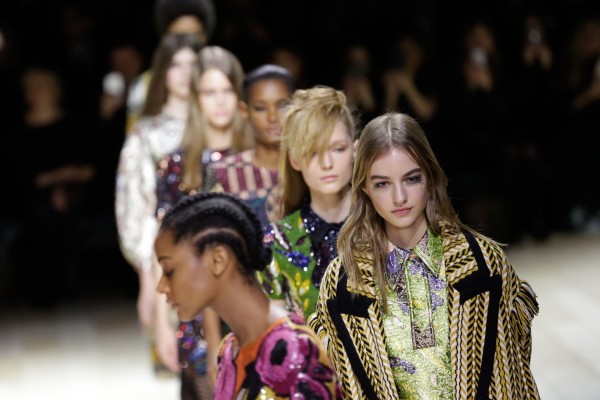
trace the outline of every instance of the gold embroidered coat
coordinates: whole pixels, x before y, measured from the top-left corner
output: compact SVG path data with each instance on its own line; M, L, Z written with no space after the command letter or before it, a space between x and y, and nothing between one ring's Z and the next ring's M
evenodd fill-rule
M530 368L532 319L538 312L537 298L528 283L518 278L504 252L498 245L467 233L456 233L444 224L442 232L444 256L447 276L453 399L539 399L539 394ZM358 287L350 285L338 257L329 266L323 278L316 309L307 322L323 342L338 372L345 397L351 399L399 399L386 350L382 308L376 292L372 255L356 253L356 257L364 282Z

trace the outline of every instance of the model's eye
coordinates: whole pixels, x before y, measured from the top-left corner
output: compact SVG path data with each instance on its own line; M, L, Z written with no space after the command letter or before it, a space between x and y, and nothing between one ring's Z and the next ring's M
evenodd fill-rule
M423 182L423 176L420 174L416 175L414 175L407 178L406 177L406 181L410 184L422 184Z
M389 187L389 182L385 181L380 181L373 184L373 186L374 189L382 189L387 187L388 185Z

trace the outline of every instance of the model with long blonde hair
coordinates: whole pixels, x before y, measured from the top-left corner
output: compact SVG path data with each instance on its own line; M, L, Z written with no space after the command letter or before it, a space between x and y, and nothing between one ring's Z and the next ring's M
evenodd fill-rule
M536 296L529 284L519 278L499 244L464 225L454 211L446 189L447 179L434 154L422 129L415 119L403 113L388 113L371 120L361 132L352 176L352 207L338 238L339 257L330 263L322 280L316 308L308 322L325 345L341 378L343 393L350 398L419 399L430 398L457 399L504 398L539 399L538 390L530 368L532 319L539 312Z

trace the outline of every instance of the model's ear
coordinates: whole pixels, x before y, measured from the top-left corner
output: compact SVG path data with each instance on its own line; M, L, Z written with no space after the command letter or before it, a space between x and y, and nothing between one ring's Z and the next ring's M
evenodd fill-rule
M210 269L214 276L217 277L221 276L226 270L232 255L228 248L225 245L218 244L206 249L208 253L207 259L210 264Z
M358 140L360 139L356 139L353 143L353 161L354 159L355 161L357 148L358 144Z
M249 107L247 103L243 101L240 101L239 104L239 109L243 117L247 119L249 118L249 114L248 111Z
M288 152L288 157L290 164L294 170L299 171L301 171L301 164L291 155L289 151Z

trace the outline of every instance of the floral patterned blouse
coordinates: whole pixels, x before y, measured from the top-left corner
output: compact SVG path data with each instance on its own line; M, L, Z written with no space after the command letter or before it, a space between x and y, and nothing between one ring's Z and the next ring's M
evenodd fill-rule
M249 399L337 399L341 398L341 391L335 372L324 348L312 330L306 326L293 323L287 317L276 320L259 339L241 349L233 333L229 333L223 340L219 349L218 360L219 367L215 389L214 400Z
M387 337L386 346L397 388L402 399L443 399L452 398L452 378L451 373L449 319L447 300L447 289L441 237L428 230L415 247L409 250L396 247L389 253L386 268L388 311L384 316L384 327Z

